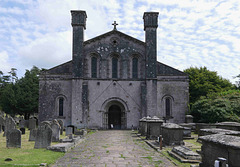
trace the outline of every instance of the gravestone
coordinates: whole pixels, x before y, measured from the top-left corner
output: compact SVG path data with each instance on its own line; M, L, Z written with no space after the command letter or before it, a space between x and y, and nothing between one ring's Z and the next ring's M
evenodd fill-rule
M52 122L51 126L52 132L52 142L58 142L60 138L60 133L61 127L56 119L55 118Z
M229 130L240 131L240 123L236 122L220 122L222 123L218 123L214 124L216 125L216 128L225 129Z
M155 116L154 116L150 119L146 120L147 124L147 139L154 140L155 140L162 134L161 131L161 125L163 124L163 120L162 120Z
M61 126L60 135L64 134L63 133L64 127L64 122L63 121L59 119L60 120L57 120L60 126Z
M19 127L21 128L25 128L26 126L25 119L23 118L22 117L19 121Z
M142 132L142 134L140 135L145 136L147 135L147 120L152 119L150 118L152 117L148 116L142 121L142 129L143 127Z
M35 140L37 133L37 129L32 129L31 131L30 129L29 141L35 141Z
M168 151L169 155L175 158L181 162L184 163L199 163L201 159L201 156L197 153L193 151L189 148L184 146L175 146L177 147L172 147L174 148L170 151Z
M21 130L22 135L25 134L25 128L20 128L20 132Z
M3 136L6 136L6 132L10 131L11 130L16 128L16 124L12 117L10 116L8 117L6 117L5 126L5 130Z
M8 130L6 134L6 147L8 148L13 147L17 148L21 148L21 131L17 129L10 129L12 130Z
M191 115L186 115L185 118L185 123L193 123L193 116Z
M42 148L46 148L51 145L52 137L52 129L47 125L42 125L38 127L36 135L35 143L34 148L37 149Z
M72 134L73 134L73 127L69 127L69 125L66 129L66 136L68 136Z
M40 123L40 127L42 125L46 125L51 126L51 121L43 121Z
M186 127L182 127L184 128L183 132L183 136L187 138L191 137L191 128Z
M201 129L198 136L201 137L199 136L203 136L215 134L221 134L226 135L239 136L240 138L240 131L229 130L225 129L214 128L210 129Z
M138 133L141 134L143 133L143 122L144 122L146 117L144 117L140 119L139 122L139 129Z
M162 125L162 130L163 144L166 146L170 146L181 145L185 144L183 142L183 130L184 128L176 124L172 123L166 123Z
M29 128L28 126L29 130L37 128L36 127L37 122L35 118L30 118L29 121Z
M202 163L200 163L200 167L208 167L213 166L214 162L220 157L227 159L227 164L228 162L229 167L239 167L240 151L240 137L228 135L218 134L213 134L215 135L210 135L198 137L200 138L198 139L202 141L201 153L202 157Z
M0 134L3 130L4 125L5 127L5 120L3 116L0 116Z

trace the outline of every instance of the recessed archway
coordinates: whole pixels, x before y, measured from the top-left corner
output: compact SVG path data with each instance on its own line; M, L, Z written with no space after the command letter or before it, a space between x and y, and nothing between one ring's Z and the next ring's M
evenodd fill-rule
M126 119L127 115L128 108L126 104L122 99L118 98L110 98L104 102L102 106L101 111L103 111L103 129L126 129L127 125Z

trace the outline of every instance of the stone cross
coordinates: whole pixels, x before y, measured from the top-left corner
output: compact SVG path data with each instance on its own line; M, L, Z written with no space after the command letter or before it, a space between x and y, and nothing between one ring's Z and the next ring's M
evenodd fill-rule
M114 30L117 30L116 27L118 25L115 20L114 23L112 25L114 26Z

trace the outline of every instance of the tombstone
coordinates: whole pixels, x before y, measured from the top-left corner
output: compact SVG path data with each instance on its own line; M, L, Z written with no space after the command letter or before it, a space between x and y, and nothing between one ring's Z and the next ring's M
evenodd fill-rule
M148 116L143 120L142 121L142 129L143 127L141 135L144 136L148 135L147 134L147 120L152 119L150 118L152 117Z
M221 134L225 135L223 134L227 135L238 136L240 137L240 132L238 131L229 130L225 129L214 128L210 129L201 129L199 133L198 137L203 136L215 134Z
M176 146L170 151L168 151L169 155L179 160L180 162L185 163L200 163L201 160L201 156L197 153L196 152L191 150L190 148L183 146Z
M239 167L240 151L240 144L239 146L240 141L240 137L228 135L218 134L213 134L215 135L210 135L198 137L200 138L198 139L202 141L201 153L202 157L202 163L200 163L200 167L206 167L213 166L215 161L216 160L220 157L227 159L227 162L226 162L229 166L230 167Z
M40 127L42 125L47 125L51 126L51 121L43 121L40 123Z
M75 132L77 129L77 127L73 125L69 125L66 127L72 127L72 133L75 134Z
M37 129L32 129L31 131L30 129L29 141L35 141L37 133Z
M184 128L183 131L183 136L187 138L191 137L191 128L186 127L182 127Z
M150 119L146 120L147 124L147 139L154 140L156 140L159 136L159 135L163 134L161 132L161 125L163 124L163 120L162 120L155 116L154 116Z
M240 131L240 123L236 122L220 122L222 123L218 123L214 124L216 125L216 128L225 129L229 130Z
M6 117L5 126L5 130L3 136L6 136L6 132L10 131L11 130L16 128L16 124L12 117Z
M25 120L22 118L19 120L19 127L21 128L25 128L26 126Z
M20 128L21 133L22 135L25 134L25 128Z
M180 126L176 124L172 123L166 123L162 125L162 129L163 143L166 146L170 146L181 145L185 144L183 142L183 127Z
M191 115L186 115L185 118L185 123L193 123L193 116Z
M37 120L34 118L30 118L29 121L29 127L28 125L29 130L34 129L36 128Z
M3 126L5 126L5 118L4 120L3 116L0 115L0 134L3 130Z
M10 129L12 130L8 130L6 134L6 147L8 148L12 147L17 148L21 148L21 131L17 129Z
M72 134L73 134L73 127L69 126L66 128L66 136L68 136Z
M207 129L216 128L216 125L215 124L205 123L196 123L196 129L195 133L199 135L200 130L203 129Z
M51 145L52 137L52 129L47 125L40 125L37 130L35 142L34 148L37 149L42 148L46 148Z
M64 122L63 121L59 119L60 120L57 120L60 126L61 126L60 135L64 134L63 133L64 126Z
M61 127L56 119L54 119L51 125L52 133L52 142L58 142L60 138L60 133Z

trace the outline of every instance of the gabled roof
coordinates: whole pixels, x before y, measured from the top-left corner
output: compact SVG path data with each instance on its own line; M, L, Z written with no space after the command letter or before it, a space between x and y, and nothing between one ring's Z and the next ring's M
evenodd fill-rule
M71 74L72 72L72 61L68 61L68 62L61 64L50 69L44 71L43 74Z
M160 76L188 76L187 74L181 71L169 66L159 62L157 62L157 75Z
M119 37L123 37L125 38L141 45L145 45L145 42L142 41L138 39L132 37L128 35L117 30L113 30L108 32L93 38L88 40L84 42L84 45L90 44L91 42L95 42L95 41L103 39L101 38L106 38L108 36L115 34L121 36Z

